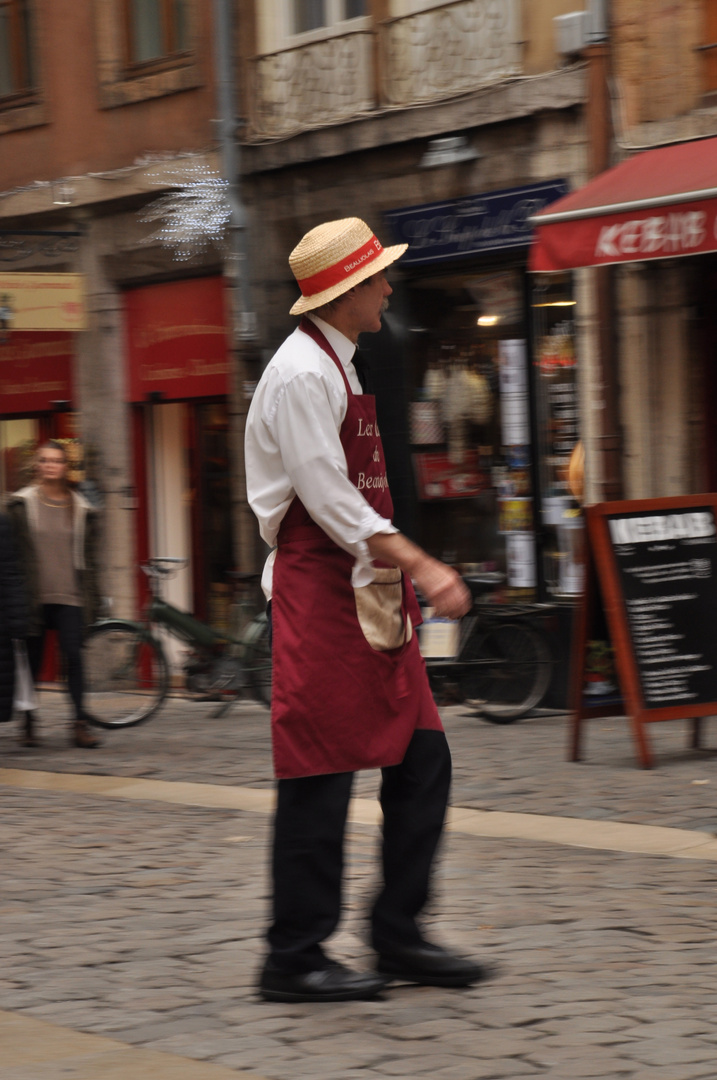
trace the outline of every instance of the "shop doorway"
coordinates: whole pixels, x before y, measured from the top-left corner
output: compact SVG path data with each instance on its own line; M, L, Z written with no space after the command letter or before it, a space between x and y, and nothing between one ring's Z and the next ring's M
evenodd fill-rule
M230 498L229 421L226 401L195 401L186 402L159 402L135 407L136 484L138 497L137 546L139 563L148 557L169 556L186 559L186 566L166 582L165 595L170 602L219 628L227 627L231 600L227 572L233 568L233 545ZM142 575L139 595L147 597L146 581Z

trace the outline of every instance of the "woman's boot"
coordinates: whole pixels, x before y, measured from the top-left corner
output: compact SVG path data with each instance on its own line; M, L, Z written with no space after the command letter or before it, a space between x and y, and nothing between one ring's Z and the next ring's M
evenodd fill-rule
M73 728L71 740L74 746L85 748L96 748L100 746L101 742L91 731L84 717L76 720Z
M27 747L36 747L41 744L37 734L36 721L37 719L35 711L25 711L23 715L22 726L19 740L21 745Z

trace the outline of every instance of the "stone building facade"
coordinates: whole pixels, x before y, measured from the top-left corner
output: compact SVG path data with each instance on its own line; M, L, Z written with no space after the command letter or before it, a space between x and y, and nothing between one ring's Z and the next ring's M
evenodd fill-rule
M400 522L433 549L459 563L505 566L514 589L532 594L546 585L571 597L578 586L555 526L568 499L564 465L581 423L589 437L593 416L588 406L597 333L591 290L583 277L536 283L526 274L529 212L590 176L590 143L586 117L589 69L582 54L557 50L555 19L585 7L574 0L318 0L306 4L242 0L230 5L235 23L238 186L246 211L248 296L257 328L252 340L238 341L233 299L236 266L223 246L207 243L182 253L145 214L161 195L181 191L222 170L213 5L193 0L80 0L61 9L49 0L12 1L29 16L0 75L0 255L3 269L25 274L74 272L84 274L89 328L64 339L68 376L40 400L23 381L42 340L13 330L0 346L0 378L21 392L0 408L0 448L7 487L20 443L44 434L80 437L105 511L105 591L119 614L135 614L142 591L136 564L148 554L185 555L189 567L172 586L171 599L219 622L225 616L227 593L221 577L226 567L257 568L264 556L246 510L241 449L243 420L260 367L293 324L287 313L296 294L286 255L303 233L322 219L357 214L388 241L397 228L429 230L427 257L396 267L390 337L375 343L374 365L384 385ZM474 412L448 421L428 382L458 370L469 377ZM452 224L448 239L436 224L436 206ZM511 371L523 389L509 399ZM497 319L478 328L478 316Z
M717 465L713 435L714 395L714 308L715 255L632 263L629 267L615 268L618 356L624 455L624 493L627 498L650 498L716 489ZM637 0L614 0L611 6L614 110L613 161L623 161L662 146L683 144L717 135L717 10L714 4L700 0L685 0L677 5L660 0L651 4ZM691 191L691 177L684 176L684 191Z
M579 281L535 282L525 273L531 230L515 228L514 216L588 180L589 150L585 108L589 71L582 55L558 52L555 19L583 5L567 2L467 0L439 5L407 0L351 4L336 2L314 5L263 3L256 6L253 43L244 42L245 125L241 136L242 186L251 218L253 295L262 353L267 358L295 323L287 313L298 292L287 264L288 252L305 232L322 220L357 215L368 221L385 243L414 238L407 257L392 270L393 299L386 342L366 342L383 383L384 436L392 445L398 523L433 551L464 566L492 566L504 570L517 593L576 592L578 577L559 568L572 562L555 525L571 501L565 482L565 463L578 434L579 349L589 348L594 326L576 303ZM477 410L453 424L429 386L457 369L491 398L489 420ZM511 362L527 388L512 428L506 386ZM576 327L587 343L577 344Z
M224 295L224 252L208 242L187 258L159 234L163 224L182 237L177 219L144 220L144 211L160 198L218 174L212 6L190 0L151 0L139 5L120 0L81 0L61 6L49 0L12 0L4 27L9 36L0 63L0 271L21 275L80 273L84 280L87 328L76 333L24 332L10 326L0 345L0 454L4 489L21 481L27 455L38 438L61 437L84 447L87 489L103 504L103 590L118 615L135 615L143 585L137 562L149 555L185 556L189 565L169 587L174 600L209 615L209 599L223 601L219 564L233 565L230 527L223 524L230 469L226 456L231 324ZM41 385L37 371L55 373Z

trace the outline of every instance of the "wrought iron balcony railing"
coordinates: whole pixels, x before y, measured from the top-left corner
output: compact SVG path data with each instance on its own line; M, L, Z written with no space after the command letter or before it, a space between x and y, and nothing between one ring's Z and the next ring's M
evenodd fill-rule
M361 29L258 57L252 63L252 104L248 135L250 140L286 137L301 131L342 122L383 107L405 107L468 92L520 73L519 0L453 0L428 9L384 21L371 29ZM380 66L377 79L375 69L376 57ZM376 86L380 86L380 100L376 100Z

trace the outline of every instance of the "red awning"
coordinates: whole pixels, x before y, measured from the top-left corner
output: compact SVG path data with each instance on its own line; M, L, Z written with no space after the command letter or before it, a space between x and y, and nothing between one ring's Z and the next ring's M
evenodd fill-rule
M683 256L717 251L717 138L709 138L646 151L602 173L580 189L554 202L532 218L536 237L530 253L529 268L534 271L557 271L575 268Z

